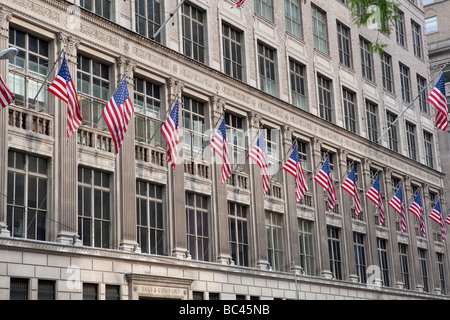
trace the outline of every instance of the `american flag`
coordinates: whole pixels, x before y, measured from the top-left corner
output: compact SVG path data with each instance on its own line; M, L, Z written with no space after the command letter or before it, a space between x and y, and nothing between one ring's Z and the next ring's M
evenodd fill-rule
M264 138L264 131L261 131L260 135L257 142L249 152L248 157L256 161L261 169L262 178L264 194L265 195L270 188L269 168L267 159L266 154L266 150Z
M116 153L118 153L124 139L127 127L134 111L134 108L131 100L129 96L126 79L124 79L103 110L103 117L110 130L115 146Z
M352 169L347 178L341 186L344 190L345 190L354 198L355 206L355 215L358 216L358 214L362 212L361 202L359 196L359 192L358 190L354 166L353 165Z
M401 217L400 227L400 231L403 233L406 229L406 220L404 206L402 188L400 185L399 188L393 197L389 202L389 204Z
M246 0L238 0L235 5L234 5L230 8L237 8L243 5L245 1Z
M13 94L8 88L5 83L2 77L0 75L0 107L3 108L4 108L13 102L15 98Z
M408 210L414 214L418 219L420 224L420 228L424 237L426 236L425 229L425 225L424 221L422 204L421 200L420 191L419 191L415 198L413 202L410 206Z
M450 216L449 214L445 220L445 224L446 223L450 225Z
M378 175L373 184L369 190L366 194L366 197L376 204L379 210L379 223L381 226L384 222L385 216L384 210L383 199L380 187L379 179Z
M436 222L441 226L441 233L442 241L444 242L446 235L447 234L443 217L440 205L440 201L438 200L429 217Z
M318 173L314 178L314 180L315 180L327 190L328 194L328 209L330 212L334 208L337 199L335 191L333 179L331 174L329 162L328 157L327 157L321 169Z
M284 170L296 177L296 199L298 203L308 190L308 188L306 180L301 163L297 145L295 145L292 152L290 156L286 162L283 167Z
M167 153L167 158L168 164L172 166L175 170L177 154L177 147L179 140L179 135L178 131L179 123L179 104L177 98L174 106L170 114L165 121L161 127L161 131L163 135L166 140L168 148Z
M435 123L436 127L437 127L445 131L448 125L448 108L446 99L445 84L444 75L442 74L439 80L434 88L431 92L427 100L434 105L437 109L437 111Z
M224 117L215 135L210 142L210 145L215 152L221 156L222 160L222 184L232 175L229 156L227 135L226 128L225 118Z
M47 90L52 93L59 98L68 104L67 109L68 114L67 125L67 137L69 137L78 130L77 129L82 122L81 109L78 99L77 92L74 86L69 70L68 65L64 55L61 67L55 79L51 85Z

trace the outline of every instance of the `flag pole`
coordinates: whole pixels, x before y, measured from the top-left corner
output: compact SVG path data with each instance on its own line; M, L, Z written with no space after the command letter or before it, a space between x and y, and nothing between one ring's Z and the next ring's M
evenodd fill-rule
M196 154L194 157L194 159L196 159L200 152L203 151L203 150L211 140L212 139L209 139L204 142L203 141L202 147ZM221 115L215 124L214 123L213 131L215 131L218 123L222 120L225 114L225 109L226 111L225 107Z
M173 100L170 105L171 106L166 112L165 116L167 119L167 115L172 111L172 107L177 99L178 99L179 93L180 92L177 92ZM153 134L150 139L149 138L148 144L150 144L161 127L163 125L164 121L162 121L159 126L157 130L156 128Z
M285 163L286 159L290 156L291 151L292 151L294 146L296 142L296 139L292 144L290 148L287 153L283 159L278 161L279 164L281 163L281 164ZM269 182L271 183L274 177L278 174L282 167L282 166L279 165L278 170L277 171L277 172L272 175Z
M446 63L440 70L440 71L436 73L432 79L424 86L420 92L414 99L414 100L409 103L409 104L396 118L388 127L382 134L378 139L377 142L378 144L383 137L394 125L399 119L414 103L422 94L427 88L430 84L442 71L447 65L449 63Z
M114 91L115 92L111 95L113 96L114 94L120 86L127 75L128 71L127 69L123 76L119 83L119 84ZM103 117L103 111L102 113L95 125L96 128L98 124Z
M66 49L62 48L50 71L49 71L47 76L39 89L35 97L31 106L34 107L36 102L37 98L39 95L43 87L47 81L53 71L54 67L55 69L56 64L59 60L61 57L61 56L65 50ZM42 109L38 111L40 112L44 109Z
M162 29L173 16L174 14L178 9L184 2L186 0L181 0L176 7L170 14L163 23L160 27L151 38L152 39L154 40L158 35L161 31Z

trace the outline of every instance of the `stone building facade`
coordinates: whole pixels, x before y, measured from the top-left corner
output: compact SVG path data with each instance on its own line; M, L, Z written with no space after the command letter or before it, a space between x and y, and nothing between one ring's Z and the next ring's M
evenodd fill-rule
M15 103L0 111L0 185L3 192L0 201L0 299L132 299L161 298L192 299L447 299L450 285L448 240L441 241L441 228L427 216L438 200L446 213L444 181L431 113L420 98L382 139L388 124L407 107L430 78L422 4L401 0L402 18L390 36L378 33L373 26L356 28L344 0L285 1L285 6L275 6L273 1L247 0L242 8L232 8L232 0L194 0L184 2L158 36L151 38L178 3L174 1L136 0L12 0L0 3L1 48L14 47L20 50L16 58L0 62L0 73L16 96ZM124 76L135 107L134 122L130 123L123 145L117 153L100 113ZM66 137L67 105L45 91L60 66L59 54L63 51L77 89L84 122L70 139ZM174 171L166 162L166 146L158 130L178 97L180 105L180 159ZM223 115L226 119L233 175L226 183L221 184L221 166L207 144ZM246 157L260 129L264 130L270 167L271 185L267 196L263 195L260 168ZM296 142L310 189L298 204L295 197L295 179L280 168ZM326 155L330 161L338 200L333 212L327 212L327 199L322 187L313 180ZM356 169L363 212L355 216L353 199L340 186L352 166ZM387 219L380 226L378 208L364 196L378 175ZM402 185L406 207L407 229L400 233L400 218L387 203ZM419 190L424 208L426 235L421 235L418 221L407 209ZM370 52L369 47L378 40L388 45L383 56Z

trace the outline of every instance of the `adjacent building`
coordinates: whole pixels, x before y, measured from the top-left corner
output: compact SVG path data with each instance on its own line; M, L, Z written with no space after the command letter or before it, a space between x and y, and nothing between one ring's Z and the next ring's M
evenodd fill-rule
M431 75L436 77L435 83L440 75L441 68L444 75L446 86L447 102L450 90L449 82L450 84L450 38L449 23L447 22L446 15L450 9L450 3L446 1L423 1L425 14L426 36L428 43L428 50L430 65ZM450 183L448 177L450 173L450 151L449 128L444 132L439 129L438 136L439 147L441 152L442 172L446 174L445 185L445 190L450 190ZM449 193L446 193L448 203Z
M430 78L423 6L418 2L401 0L401 16L390 36L379 34L374 27L356 27L344 0L284 1L284 7L271 0L247 0L241 8L231 8L235 0L185 0L167 23L162 24L179 3L174 0L10 0L0 6L0 49L14 47L20 51L16 57L0 62L0 73L16 96L13 104L0 111L0 274L0 299L169 299L448 299L450 281L448 239L442 241L442 227L427 217L438 200L446 214L445 179L431 109L424 94L414 100ZM116 151L101 111L125 76L134 105L134 117L121 148ZM65 54L82 109L83 123L69 139L66 134L67 105L46 91L61 64L60 53ZM179 102L180 137L179 160L175 169L166 164L166 143L158 130L177 98ZM226 121L233 177L221 182L221 165L207 144L223 116ZM280 168L296 143L308 184L308 193L297 204L295 178ZM270 174L270 190L264 196L260 168L247 156L261 129L264 134ZM338 200L331 213L327 209L327 197L322 187L313 179L326 157L329 161ZM354 166L363 211L356 216L353 198L340 186ZM400 233L400 217L387 203L401 186L404 193L407 229ZM378 208L364 194L379 177L386 219L380 225ZM425 216L426 235L421 233L419 220L407 209L419 191ZM378 40L388 45L382 55L372 52L369 47ZM414 103L391 128L387 129L410 103Z

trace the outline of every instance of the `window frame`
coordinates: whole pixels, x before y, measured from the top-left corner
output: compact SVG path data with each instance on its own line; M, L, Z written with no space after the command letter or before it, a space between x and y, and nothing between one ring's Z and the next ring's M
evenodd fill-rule
M328 33L326 12L314 5L311 5L312 15L312 29L314 44L314 48L325 54L329 55ZM320 35L324 33L324 36Z
M248 206L243 205L233 202L228 201L228 221L229 235L230 253L232 257L235 264L241 266L249 267L250 260L249 251L250 246L249 239L249 227Z
M187 248L193 260L202 261L210 261L211 257L210 243L209 216L208 204L209 198L197 193L189 192L185 192L186 202L186 228ZM193 196L193 202L189 201L189 196ZM198 199L200 199L201 204L198 207ZM198 221L200 217L201 221ZM193 221L193 224L189 223ZM201 225L201 230L199 230Z
M222 23L222 38L223 60L224 73L228 75L237 80L243 81L243 74L245 70L244 66L243 43L244 37L242 31L236 29L225 23ZM227 68L228 64L231 67Z
M186 3L183 3L181 12L182 28L182 33L183 53L188 57L201 63L206 63L207 56L206 43L206 12L199 9ZM195 30L197 33L198 42L195 41ZM185 28L189 25L189 30Z

